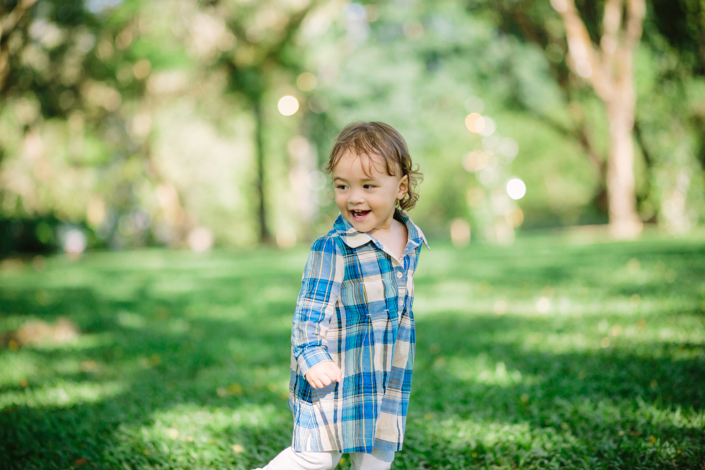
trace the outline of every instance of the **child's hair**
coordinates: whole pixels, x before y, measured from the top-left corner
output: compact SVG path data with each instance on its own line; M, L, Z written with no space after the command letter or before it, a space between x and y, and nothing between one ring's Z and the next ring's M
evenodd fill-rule
M419 197L416 188L424 177L418 170L418 166L414 169L406 142L399 132L389 125L381 122L355 122L346 126L337 137L330 155L329 161L325 168L326 172L330 174L345 152L349 151L356 155L379 155L385 162L387 174L395 177L399 168L402 172L401 177L408 176L408 191L402 200L397 202L402 210L408 210L414 207Z

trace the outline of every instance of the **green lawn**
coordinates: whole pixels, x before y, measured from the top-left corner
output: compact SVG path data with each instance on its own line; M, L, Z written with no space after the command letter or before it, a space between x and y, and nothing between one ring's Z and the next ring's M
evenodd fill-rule
M563 237L526 238L509 247L474 245L460 251L439 242L424 250L416 278L417 357L405 446L392 467L397 469L594 468L627 469L704 468L705 459L705 242L703 237L677 240L647 239L626 243L575 244ZM82 334L73 342L20 347L8 340L0 351L0 468L250 469L262 465L290 442L292 420L287 405L290 325L307 248L292 250L216 251L206 255L158 250L90 254L76 262L59 255L40 263L3 262L0 272L0 333L18 329L29 320L52 322L63 315L78 325Z

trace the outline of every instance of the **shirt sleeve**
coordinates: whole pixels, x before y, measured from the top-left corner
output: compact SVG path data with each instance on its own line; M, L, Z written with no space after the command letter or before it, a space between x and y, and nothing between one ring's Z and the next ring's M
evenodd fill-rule
M344 272L344 262L342 253L332 237L328 236L320 238L313 243L304 271L301 290L298 298L293 321L292 334L292 350L302 375L306 374L309 369L320 362L332 359L326 348L325 341L326 333L332 317L335 313L335 307L340 294Z

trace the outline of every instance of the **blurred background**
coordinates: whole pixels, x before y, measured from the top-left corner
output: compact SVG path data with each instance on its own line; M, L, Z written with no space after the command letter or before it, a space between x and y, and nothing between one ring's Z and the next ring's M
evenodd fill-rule
M61 250L75 254L94 248L124 249L151 246L188 247L194 250L270 243L286 248L328 232L337 213L322 167L339 129L353 120L381 120L402 132L424 176L419 204L410 214L431 238L449 238L459 247L476 240L510 244L518 234L551 227L610 226L613 237L634 238L647 226L678 235L689 231L705 218L705 5L697 0L602 1L544 0L393 0L381 1L307 0L0 0L0 257Z
M291 322L310 241L329 230L338 213L323 168L335 137L352 120L382 120L400 130L425 178L412 216L432 241L414 281L417 351L405 449L394 460L397 469L702 469L705 462L705 156L705 0L0 0L0 469L91 468L245 470L260 467L291 442L291 413L287 410Z

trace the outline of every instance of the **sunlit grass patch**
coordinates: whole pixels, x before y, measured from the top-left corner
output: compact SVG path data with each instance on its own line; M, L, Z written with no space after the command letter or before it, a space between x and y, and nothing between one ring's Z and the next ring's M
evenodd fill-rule
M206 408L193 404L182 404L153 414L149 423L134 426L126 425L120 426L117 439L127 451L140 455L146 464L177 465L232 465L236 468L245 468L243 454L257 453L261 444L253 437L260 433L266 433L273 426L286 426L289 417L273 405L254 406L254 405L211 407ZM280 439L279 446L285 446L286 442Z
M60 380L50 384L34 384L32 380L27 378L18 380L18 387L0 393L0 410L10 407L51 408L64 408L106 399L123 391L125 385L118 381L82 382Z
M518 369L508 370L503 362L494 362L490 360L488 355L482 353L473 358L464 358L454 357L447 360L441 355L434 362L434 367L443 367L445 373L451 374L455 379L468 382L475 382L500 387L505 387L523 383L529 384L535 382L535 378L530 375L523 375Z

